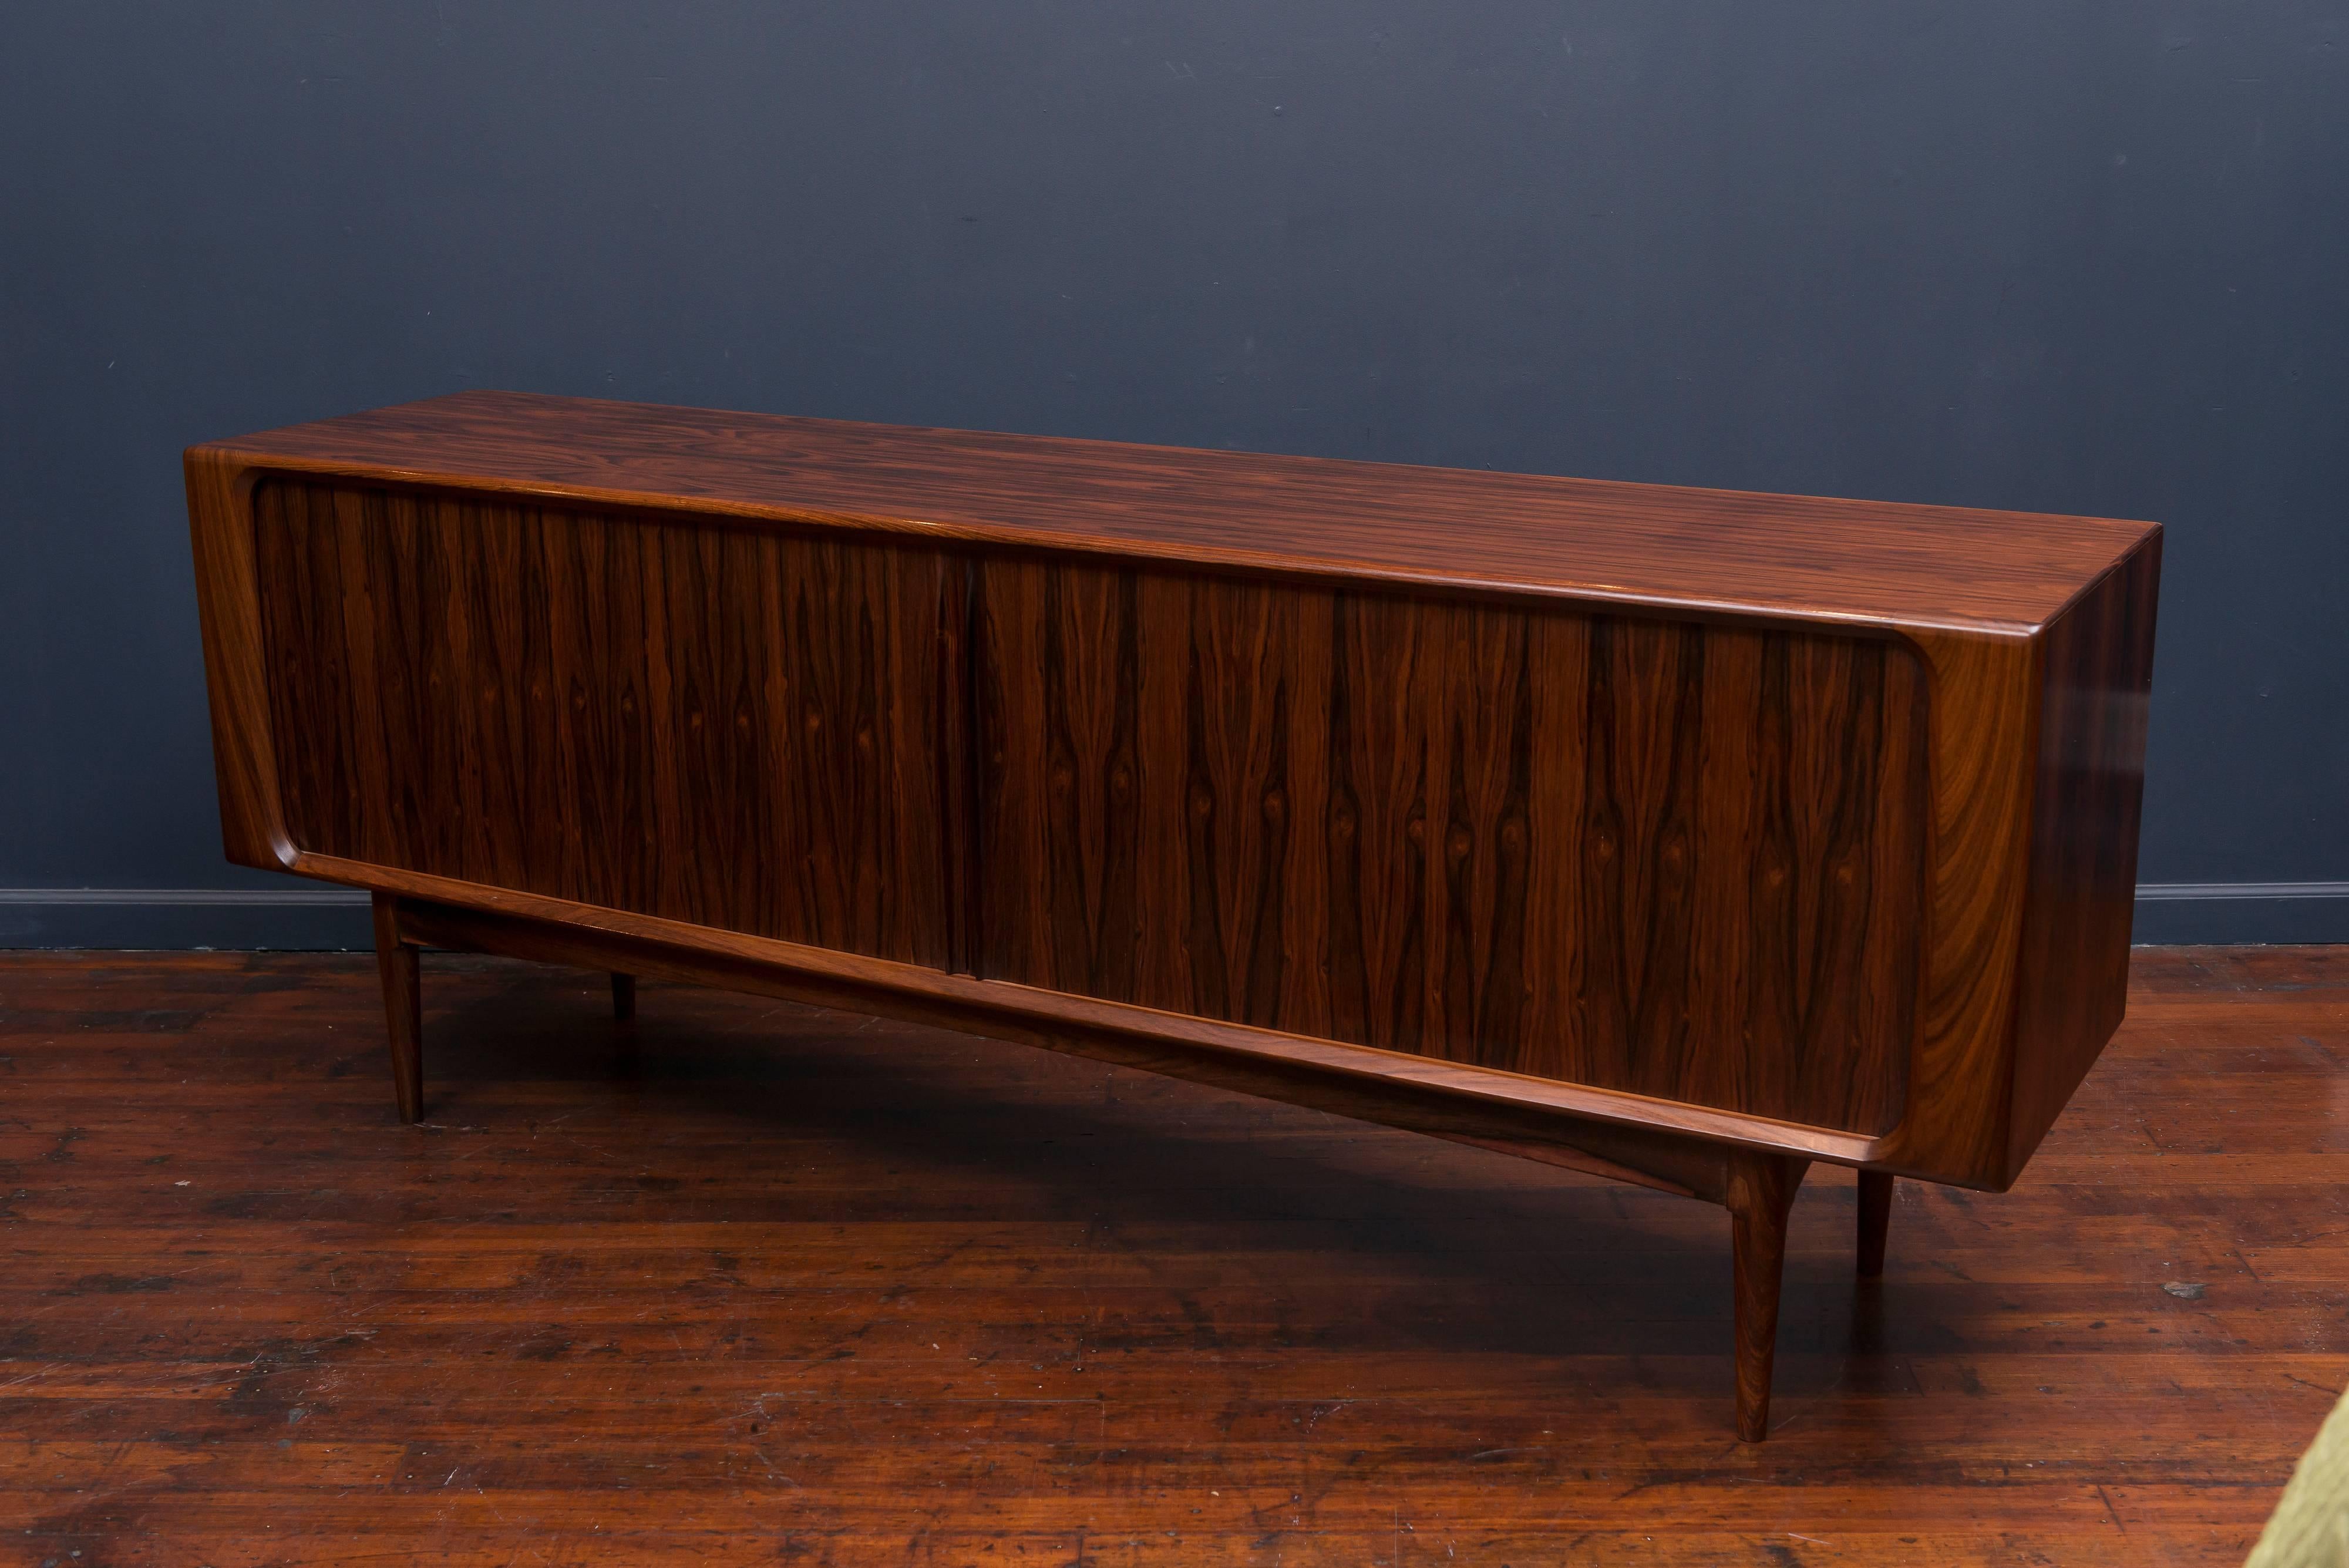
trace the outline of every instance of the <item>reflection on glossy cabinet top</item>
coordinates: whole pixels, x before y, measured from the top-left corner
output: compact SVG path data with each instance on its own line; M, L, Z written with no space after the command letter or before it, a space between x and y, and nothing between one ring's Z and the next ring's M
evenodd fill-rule
M1721 491L712 411L495 391L472 391L242 437L201 450L287 466L605 502L663 502L754 518L850 524L980 540L1396 582L1823 620L2014 631L2036 628L2158 528L2144 523Z

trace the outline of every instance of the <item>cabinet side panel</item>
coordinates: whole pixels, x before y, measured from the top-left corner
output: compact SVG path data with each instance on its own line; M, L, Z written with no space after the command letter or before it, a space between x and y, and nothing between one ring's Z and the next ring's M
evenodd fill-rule
M2157 533L2066 610L2048 629L2044 639L2040 729L2021 970L2021 989L2008 1177L2018 1173L2122 1020L2126 1000L2159 571L2160 538Z
M980 567L982 974L1028 984L1847 1130L1879 1133L1898 1119L1917 1022L1924 850L1925 680L1916 658L1893 642L1359 593L1036 560L995 560Z
M280 784L292 842L305 851L861 954L944 968L953 953L944 792L956 774L940 754L960 730L947 719L941 645L965 616L965 566L936 551L531 506L508 500L272 479L256 493L257 570Z
M260 607L255 583L254 499L243 462L201 446L185 453L184 467L223 848L233 863L281 870L289 857L274 761Z

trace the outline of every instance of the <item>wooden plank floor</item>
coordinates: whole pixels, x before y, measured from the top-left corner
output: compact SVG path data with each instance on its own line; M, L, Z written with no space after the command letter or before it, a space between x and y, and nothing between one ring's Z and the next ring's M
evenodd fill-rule
M1537 1564L2236 1563L2349 1370L2349 949L2140 951L2129 1023L2013 1192L1998 1198L1901 1184L1882 1287L1855 1288L1850 1178L1819 1173L1796 1202L1772 1440L1750 1449L1731 1440L1727 1220L1718 1209L1034 1051L716 993L647 985L630 1069L599 978L479 959L427 958L427 1126L394 1126L371 961L361 956L0 955L0 1561L82 1568L128 1563Z

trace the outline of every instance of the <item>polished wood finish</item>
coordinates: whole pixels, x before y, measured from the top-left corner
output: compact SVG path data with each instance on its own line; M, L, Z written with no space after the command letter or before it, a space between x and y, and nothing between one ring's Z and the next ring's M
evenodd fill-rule
M1548 1120L1591 1121L1717 1144L1750 1145L1808 1158L1847 1158L1868 1144L1853 1135L1768 1122L1697 1106L1147 1009L926 970L640 916L581 911L564 901L317 857L305 857L305 868L336 880L372 877L400 892L400 926L408 940L647 974L656 957L718 984L1089 1054L1115 1052L1117 1060L1163 1062L1170 1073L1195 1060L1317 1085L1335 1078L1394 1097L1474 1108L1477 1115L1517 1109Z
M1864 1279L1880 1278L1884 1271L1889 1230L1896 1179L1886 1173L1863 1170L1857 1173L1857 1274Z
M1358 582L1367 581L1836 625L1896 624L2004 635L2033 633L2155 530L2145 523L1789 496L957 431L915 429L478 390L256 434L197 449L233 463L526 497L633 505L752 524L781 523L981 545Z
M626 961L634 973L967 1030L1413 1131L1709 1201L1725 1202L1733 1147L1636 1125L1586 1121L1495 1096L1470 1096L1437 1074L1408 1085L1374 1071L1350 1071L1346 1059L1301 1052L1284 1057L1229 1046L1205 1029L1185 1049L1123 1025L1124 1010L1104 1009L1092 1015L988 1012L957 996L947 980L927 999L872 986L848 972L823 973L757 956L719 955L688 939L593 928L415 899L396 899L396 941L593 968Z
M2005 1198L1905 1182L1885 1279L1853 1288L1851 1174L1815 1164L1792 1208L1770 1441L1730 1441L1728 1241L1719 1209L1087 1060L646 978L638 1072L614 1075L602 974L427 952L435 1053L427 1125L398 1128L386 1114L375 963L365 954L0 954L0 1562L76 1563L931 1563L1871 1568L2236 1568L2349 1372L2349 949L2141 950L2124 1027Z
M1881 1135L1898 1120L1915 1016L1924 861L1923 667L1896 642L1456 605L1154 573L1015 561L987 566L979 588L984 973L991 978L1840 1130Z
M630 1022L636 1018L637 999L636 976L627 973L615 972L610 977L614 1016L617 1022Z
M250 462L197 447L183 457L222 836L231 858L253 866L291 869L298 853L285 836L271 722L271 685L264 659L251 500L259 472Z
M1732 1218L1733 1311L1735 1343L1735 1426L1740 1440L1757 1443L1767 1436L1789 1211L1808 1164L1787 1157L1738 1151L1728 1163L1729 1185L1723 1199Z
M658 522L270 480L256 486L257 575L274 733L300 739L281 751L280 792L288 837L306 852L942 969L957 960L941 748L959 742L956 645L967 613L961 568L936 552L672 526Z
M2137 824L2141 803L2160 543L2157 536L2090 587L2054 621L2043 643L2040 753L2035 775L2021 958L2021 1035L2040 1047L2018 1058L2008 1150L2011 1179L2095 1061L2097 1046L2121 1022L2137 874Z
M1818 1158L1995 1190L2010 1184L2120 1017L2158 535L2147 524L1712 493L470 394L194 449L187 461L230 855L391 895L393 947L428 941L746 989L1034 1041L1726 1202L1741 1241L1741 1428L1759 1432L1769 1365L1760 1289L1784 1236L1776 1172Z
M402 1123L412 1124L420 1120L422 1113L420 975L417 947L403 938L398 926L396 898L379 891L372 898L375 945L386 1017L397 1114Z

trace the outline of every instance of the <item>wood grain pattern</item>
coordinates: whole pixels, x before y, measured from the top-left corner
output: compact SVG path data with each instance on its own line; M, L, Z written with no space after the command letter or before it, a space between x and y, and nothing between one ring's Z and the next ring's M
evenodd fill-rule
M1206 454L472 394L196 449L188 458L227 842L233 858L378 888L415 872L292 846L276 751L297 741L268 710L250 499L255 482L319 485L415 507L453 494L521 516L553 496L603 498L632 526L725 539L950 544L987 561L1097 558L1195 563L1200 579L1332 593L1331 670L1343 649L1336 619L1401 581L1450 596L1451 617L1408 631L1422 639L1465 616L1475 657L1510 663L1510 617L1553 598L1558 613L1621 622L1631 645L1679 625L1713 649L1718 629L1840 640L1857 629L1906 640L1926 664L1929 864L1914 1005L1920 1022L1899 1122L1857 1157L1899 1173L1993 1189L2007 1184L2120 1005L2108 961L2042 1042L2018 1032L2024 895L2045 880L2033 836L2048 626L2119 560L2150 560L2151 526ZM1530 1002L1555 976L1513 977L1509 965L1553 935L1530 924L1517 943L1518 865L1489 836L1447 859L1462 824L1444 819L1433 862L1413 867L1378 812L1410 814L1408 795L1373 800L1360 867L1374 892L1416 876L1427 897L1399 911L1364 901L1340 856L1329 889L1334 921L1331 1031L1371 1041L1413 1032L1465 1061L1528 1047L1486 1044L1543 1022ZM1618 995L1574 996L1628 1075L1671 1073L1671 1014L1623 986L1684 961L1716 976L1759 953L1763 932L1682 953L1679 884L1639 872L1609 894L1665 913L1610 951ZM968 971L979 959L979 782L971 771L977 705L944 686L968 675L967 651L943 650L939 698L949 716L934 740L942 898L928 962ZM1238 1015L1286 1014L1321 981L1233 909L1210 942L1185 929L1187 981L1239 993ZM1794 943L1689 1017L1692 1038L1726 1039L1757 1005L1786 1021L1820 955ZM1682 1052L1673 1089L1755 1105L1801 1100L1740 1051ZM1332 784L1354 790L1392 764L1364 707L1333 761ZM1506 770L1430 773L1429 789L1483 812L1503 808L1515 782ZM1454 760L1506 757L1515 701L1473 708ZM1755 1147L1850 1147L1764 1117L1727 1112L1733 1136ZM1199 872L1213 881L1262 832L1228 823ZM1372 973L1433 964L1440 983L1371 993ZM974 572L963 570L964 616L943 589L942 649L967 625ZM1544 903L1538 856L1524 866L1526 919L1571 906ZM437 877L432 897L488 900L497 884ZM1360 679L1391 653L1384 628L1357 635ZM565 919L615 907L611 894L564 895ZM1245 739L1220 711L1200 740L1212 750ZM2132 595L2153 592L2148 568L2123 574ZM1704 1073L1729 1077L1718 1093L1688 1085ZM2095 807L2127 814L2135 798L2113 794ZM2133 843L2134 818L2100 830ZM1733 788L1733 765L1702 788ZM1301 843L1293 808L1281 842Z
M985 563L979 575L984 975L1028 984L1844 1130L1882 1133L1898 1118L1913 1037L1923 870L1925 722L1921 666L1894 641L1622 619L1025 561Z
M223 843L232 860L275 870L290 867L295 851L285 837L283 805L279 798L257 573L251 494L257 479L248 463L203 449L191 449L183 459Z
M1212 1049L1203 1041L1190 1050L1074 1016L1025 1019L1005 1012L983 1014L948 1002L923 1004L894 995L878 999L882 1014L913 1022L974 1028L993 1036L1420 1133L1708 1201L1723 1202L1730 1184L1730 1147L1672 1130L1561 1116L1557 1111L1452 1093L1440 1075L1416 1081L1337 1072L1304 1057ZM655 979L746 992L811 1004L862 1007L874 1001L845 979L737 961L639 932L603 930L416 899L398 898L391 932L398 942L594 968L621 961Z
M2160 546L2157 536L2085 592L2053 624L2041 644L2042 690L2019 983L2018 1057L2009 1149L2010 1177L2022 1167L2095 1060L2098 1046L2121 1023L2136 886L2137 838L2152 671Z
M1742 1441L1757 1443L1767 1437L1789 1212L1806 1169L1805 1161L1740 1152L1730 1159L1725 1203L1732 1220L1736 1432Z
M402 937L394 896L378 892L371 899L374 939L386 1017L397 1112L402 1124L414 1124L422 1117L420 969L417 946Z
M945 832L947 749L959 743L958 642L965 616L962 566L933 551L688 528L485 501L270 481L255 494L259 581L287 836L299 850L940 968L957 961L957 877Z
M188 470L230 854L374 890L400 1115L420 1111L415 944L471 945L606 970L624 1021L640 972L968 1028L1324 1108L1727 1204L1734 1218L1740 1435L1764 1431L1787 1202L1814 1158L1867 1167L1859 1258L1878 1268L1890 1175L2007 1186L2119 1020L2158 535L2147 526L769 420L483 394L366 415L192 451Z
M305 854L297 860L303 874L347 885L369 887L483 918L497 927L542 925L557 929L564 945L507 950L513 955L613 970L657 953L673 964L692 964L699 981L879 1016L925 1023L1123 1062L1184 1062L1199 1057L1253 1070L1336 1079L1407 1098L1467 1102L1476 1109L1519 1108L1562 1122L1584 1121L1852 1164L1869 1163L1886 1140L1600 1088L1206 1019L623 912L582 908L565 900L497 889L429 875Z
M2146 524L1204 451L968 431L913 429L474 390L216 443L246 462L605 503L628 501L760 522L792 521L918 533L926 536L1278 572L1760 615L1770 618L2029 630L2058 612L2075 592L2154 530Z
M2002 1189L2008 1179L2008 1094L2014 1069L2015 1018L2023 889L2027 875L2036 677L2034 646L2028 638L1917 634L1930 672L1931 848L1919 1044L1911 1058L1908 1094L1916 1113L1893 1130L1875 1158L1898 1174Z
M1105 1568L2238 1568L2349 1371L2349 949L2140 950L2125 1024L2014 1189L2001 1199L1904 1182L1885 1278L1854 1289L1852 1177L1815 1166L1792 1207L1769 1442L1729 1441L1730 1237L1719 1208L1088 1060L647 979L636 1069L615 1073L597 974L427 952L435 1078L427 1127L389 1125L374 961L365 954L0 953L0 1560L15 1564L336 1563L621 1565L1099 1564Z
M1027 1036L1032 1043L1371 1121L1723 1204L1732 1219L1735 1431L1742 1441L1761 1442L1767 1435L1788 1209L1810 1161L1798 1157L1690 1141L1683 1134L1625 1125L1569 1126L1521 1106L1444 1095L1435 1085L1343 1077L1269 1055L1142 1049L1116 1031L1061 1032ZM682 946L625 934L406 899L384 902L378 895L378 950L405 954L411 986L416 945L458 948L601 969L620 965L660 978L737 988L802 1001L830 1002L835 993L784 969L750 969ZM1882 1269L1881 1227L1877 1228L1872 1259L1864 1219L1859 1270ZM942 1021L963 1023L968 1016L947 1012Z
M1877 1279L1883 1273L1896 1179L1891 1175L1862 1169L1858 1174L1856 1226L1857 1272L1861 1279Z

